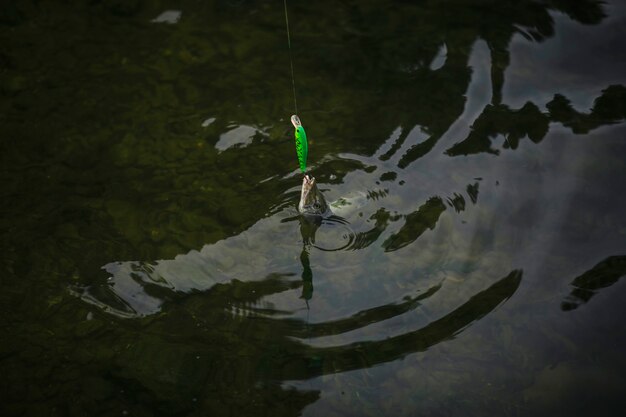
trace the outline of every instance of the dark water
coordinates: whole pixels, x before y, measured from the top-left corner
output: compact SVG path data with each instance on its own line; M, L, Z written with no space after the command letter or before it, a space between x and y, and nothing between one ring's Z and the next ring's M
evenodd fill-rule
M289 2L298 111L309 136L309 166L328 199L344 202L336 211L345 221L327 221L319 227L302 221L296 213L300 182L290 121L293 105L283 1L195 1L119 0L48 2L32 1L3 2L0 8L0 115L1 165L0 416L118 416L458 416L617 415L626 408L626 286L626 151L626 5L620 1L479 1L403 2L361 1Z

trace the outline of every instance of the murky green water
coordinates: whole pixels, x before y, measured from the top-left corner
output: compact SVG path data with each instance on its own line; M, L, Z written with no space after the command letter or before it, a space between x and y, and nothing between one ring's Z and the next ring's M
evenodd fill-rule
M617 415L626 405L626 304L626 193L626 7L622 1L585 1L288 2L299 113L309 137L309 166L328 199L345 203L336 213L346 221L325 221L319 228L297 217L300 180L289 117L294 108L282 1L214 1L104 0L59 2L17 1L0 5L0 149L1 167L0 414L4 416L258 416L504 416Z

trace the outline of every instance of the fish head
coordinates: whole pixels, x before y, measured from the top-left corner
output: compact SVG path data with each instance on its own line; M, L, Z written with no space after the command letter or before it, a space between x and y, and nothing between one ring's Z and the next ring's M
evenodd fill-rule
M303 214L323 215L327 213L328 205L323 195L317 186L315 178L309 174L305 174L303 179L301 193L301 198L298 207L299 211Z

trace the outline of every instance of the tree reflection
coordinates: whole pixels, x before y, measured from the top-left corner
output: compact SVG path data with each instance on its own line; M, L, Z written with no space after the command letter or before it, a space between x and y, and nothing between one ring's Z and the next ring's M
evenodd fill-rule
M576 134L585 134L601 126L613 124L626 119L626 87L619 85L611 85L602 91L602 95L595 99L594 104L589 114L580 113L573 109L569 100L565 96L558 94L555 95L553 100L547 104L551 121L562 123L566 127L570 128Z
M484 152L498 154L498 150L492 148L492 141L500 135L504 137L504 148L517 149L520 139L527 137L535 143L540 142L548 132L549 120L547 116L540 112L536 105L528 102L520 110L511 110L507 105L488 105L474 123L468 138L456 144L446 151L447 155L451 156L466 155Z
M513 271L494 284L470 297L467 301L445 315L417 329L379 341L362 341L340 346L317 348L304 341L313 338L342 334L393 318L419 308L420 302L437 294L441 286L437 285L420 294L392 303L359 312L350 317L316 324L280 317L285 312L254 308L254 303L266 296L302 285L300 280L289 280L287 276L274 275L261 282L220 284L206 293L194 295L169 310L168 314L155 321L147 321L143 335L134 341L132 350L123 351L116 359L115 377L133 381L146 391L145 395L159 397L163 409L182 412L192 398L197 399L197 405L213 415L223 415L225 406L240 413L252 408L262 400L264 410L281 410L280 403L288 396L290 406L282 409L279 415L298 415L304 406L318 399L320 393L282 389L279 381L302 380L329 374L367 368L404 357L455 337L470 325L490 312L513 295L521 283L522 271ZM187 328L173 323L197 323ZM233 310L233 302L240 306Z
M573 288L571 292L561 304L561 309L565 311L573 310L586 303L601 289L608 287L618 282L618 280L626 275L626 256L611 256L602 261L589 270L574 279L570 284Z
M504 148L517 149L520 139L527 137L534 143L539 143L549 131L549 122L558 122L571 129L576 134L584 134L601 126L613 124L626 119L626 87L619 85L613 85L602 91L601 95L595 99L594 104L589 114L580 113L573 109L569 101L565 96L558 94L546 106L549 112L543 114L535 104L528 102L519 110L513 110L505 105L488 105L474 123L471 131L467 138L456 144L446 151L446 155L453 156L474 154L483 152L496 154L500 152L492 147L492 142L499 137L503 137Z
M509 45L516 33L534 42L540 42L554 35L553 11L559 11L584 24L598 24L605 16L602 1L584 0L576 2L546 2L525 1L514 4L493 2L446 2L433 4L407 3L388 9L383 18L374 10L378 5L374 3L349 8L349 15L344 21L343 30L350 34L342 38L340 33L329 32L326 46L308 43L319 38L300 38L307 52L296 58L306 62L304 70L315 67L314 62L324 62L322 70L325 79L340 77L344 102L338 97L339 121L322 120L322 125L344 132L351 132L350 120L363 121L359 137L345 133L341 138L349 145L350 151L369 146L368 152L373 153L378 140L400 125L403 130L389 150L379 157L384 162L403 147L407 148L398 162L398 168L405 168L431 151L435 145L462 113L466 102L465 95L471 80L471 70L468 65L474 43L479 39L485 40L490 53L491 103L475 123L475 130L465 143L449 151L450 155L484 152L497 153L491 148L489 135L503 134L510 139L505 146L515 148L519 139L528 136L537 143L547 134L549 120L539 109L540 103L527 103L522 109L513 110L501 103L505 71L509 64ZM422 126L427 136L425 141L405 146L408 133L414 126ZM427 65L438 58L443 44L446 52L443 64L435 69ZM310 86L324 92L324 87L316 85L313 74L307 74L305 83L314 83ZM373 93L363 87L372 84L384 90L384 95ZM340 6L336 11L339 17L348 12ZM333 133L321 131L322 137L334 137ZM349 108L350 117L340 117ZM377 109L375 118L370 117L373 109ZM447 13L451 6L455 12ZM359 74L353 78L347 74Z
M406 216L405 223L397 233L389 237L382 245L387 252L394 251L408 245L417 239L422 233L428 229L433 230L439 217L445 210L445 206L440 198L434 196L425 203L416 211Z

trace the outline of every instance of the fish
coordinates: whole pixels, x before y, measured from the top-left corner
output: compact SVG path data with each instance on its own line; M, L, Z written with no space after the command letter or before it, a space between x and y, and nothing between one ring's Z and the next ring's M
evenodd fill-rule
M314 177L308 174L305 174L302 182L301 197L298 206L298 211L302 214L308 216L330 217L333 214L330 207L321 191L318 189L316 181Z

